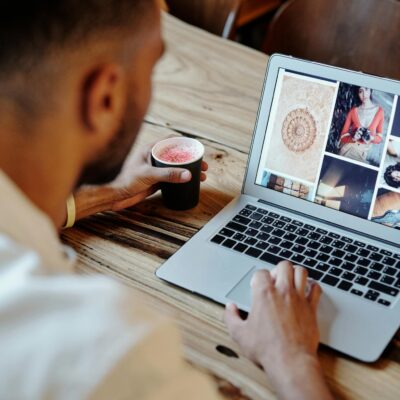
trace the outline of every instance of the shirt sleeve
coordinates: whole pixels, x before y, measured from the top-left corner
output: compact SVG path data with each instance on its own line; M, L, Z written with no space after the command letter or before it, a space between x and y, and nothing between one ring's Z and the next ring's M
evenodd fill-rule
M106 278L68 275L62 276L46 275L39 256L33 252L3 241L0 235L0 355L0 398L33 399L55 398L59 400L100 399L115 400L136 399L147 400L220 399L210 378L187 364L183 359L177 329L170 321L154 314L143 307L139 299L133 296L130 290Z
M353 110L352 108L348 113L346 118L345 123L342 129L341 134L341 140L343 143L352 142L351 137L345 135L349 133L350 128L352 124L353 116L352 117L354 108Z

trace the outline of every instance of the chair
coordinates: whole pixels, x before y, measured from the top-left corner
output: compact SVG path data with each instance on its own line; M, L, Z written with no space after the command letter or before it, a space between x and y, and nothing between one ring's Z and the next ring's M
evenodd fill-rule
M383 76L400 79L400 1L396 0L292 0L281 7L271 23L266 39L264 49L269 54L278 52L298 57Z
M241 0L167 0L168 9L171 14L186 22L199 27L224 38L228 38L232 37L241 2Z

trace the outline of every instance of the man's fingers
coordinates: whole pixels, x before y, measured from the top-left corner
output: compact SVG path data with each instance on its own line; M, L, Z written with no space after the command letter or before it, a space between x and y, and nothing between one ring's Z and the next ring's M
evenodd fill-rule
M207 171L209 167L207 162L203 161L202 160L201 169L201 170L205 172Z
M153 184L160 182L177 183L183 183L191 181L192 176L190 171L182 168L161 168L151 167L150 171L149 176Z
M294 281L295 287L299 295L303 297L305 296L305 294L307 283L307 279L308 273L306 269L300 266L295 266L294 271Z
M321 288L316 282L312 281L312 286L310 292L308 296L308 299L312 307L314 312L316 312L318 307L319 301L322 293L322 289Z
M224 320L230 334L232 338L236 341L238 340L239 334L240 331L244 323L244 322L240 316L239 311L236 305L232 303L228 303L226 306L224 314Z
M294 288L294 271L292 263L288 261L282 261L277 265L276 270L276 278L275 285L278 289L283 290L290 290Z
M250 282L252 298L252 308L251 306L252 311L258 307L260 303L262 304L266 295L274 290L274 284L272 279L268 270L263 269L255 271Z
M203 182L207 179L207 175L206 174L202 172L200 176L200 181Z

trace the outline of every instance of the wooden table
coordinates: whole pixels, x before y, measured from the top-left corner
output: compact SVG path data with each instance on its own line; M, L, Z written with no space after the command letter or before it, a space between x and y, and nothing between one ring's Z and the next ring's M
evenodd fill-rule
M154 99L139 139L139 145L177 132L187 136L199 138L206 146L206 159L210 165L209 177L202 190L201 202L197 208L187 212L173 212L164 208L158 194L134 208L118 213L107 213L89 218L64 234L64 240L75 248L79 255L79 272L84 273L100 272L119 279L139 292L144 302L175 319L182 330L185 354L188 360L239 387L245 395L255 399L275 399L264 373L243 357L230 358L216 351L216 346L223 345L241 354L228 336L222 320L223 307L159 281L154 274L155 270L214 215L240 192L267 59L264 55L230 41L223 40L185 24L167 15L164 19L164 31L168 52L156 70ZM396 336L379 362L370 365L357 362L326 348L321 349L320 354L327 379L336 397L342 399L398 399L400 392L400 335ZM233 398L241 398L233 391Z

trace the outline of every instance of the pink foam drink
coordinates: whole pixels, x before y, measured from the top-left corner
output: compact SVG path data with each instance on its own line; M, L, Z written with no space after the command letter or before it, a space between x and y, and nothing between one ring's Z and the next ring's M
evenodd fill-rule
M196 158L198 153L194 147L183 144L176 144L172 145L166 147L159 152L158 158L162 161L169 163L187 163Z

